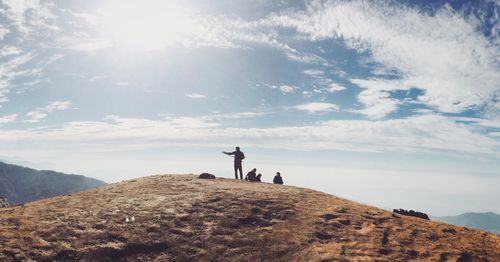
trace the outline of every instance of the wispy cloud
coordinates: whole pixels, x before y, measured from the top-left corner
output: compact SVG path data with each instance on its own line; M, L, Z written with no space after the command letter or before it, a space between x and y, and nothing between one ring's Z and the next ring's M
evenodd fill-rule
M0 63L0 103L8 101L7 95L10 91L13 86L13 80L14 80L20 77L36 74L39 70L25 70L21 68L21 67L29 62L33 59L34 55L31 53L18 53L16 49L15 53L11 50L6 52L14 53L16 54L8 57Z
M128 82L115 82L114 85L119 86L128 86L131 84Z
M314 102L310 103L302 104L292 107L298 110L305 111L309 113L315 113L326 112L337 111L339 110L339 106L334 104L321 102Z
M111 76L103 75L96 75L98 76L93 76L88 79L89 82L95 82L99 80L105 79L110 77Z
M10 115L0 116L0 124L10 123L14 122L17 118L17 114L12 114Z
M219 146L225 144L228 140L241 142L249 146L264 148L285 148L299 150L336 150L366 152L436 152L465 157L491 158L498 159L500 155L496 149L500 145L499 141L482 133L478 128L464 125L444 116L428 114L405 118L379 121L359 120L333 120L307 126L287 126L271 128L234 128L224 127L213 120L189 117L169 117L159 120L124 118L109 115L105 121L71 122L58 126L20 130L0 130L0 140L3 144L14 143L29 143L33 141L50 144L55 143L67 146L89 143L96 145L95 150L118 150L123 144L145 147L164 145Z
M322 76L324 75L324 71L315 69L306 69L308 70L303 70L303 73L310 76Z
M490 128L500 129L500 119L486 119L480 118L462 117L454 117L451 119L455 119L453 120L461 122L469 123L473 125Z
M36 123L39 122L44 119L51 113L55 111L59 111L71 109L71 102L69 101L54 101L47 105L48 106L38 108L33 111L26 113L25 117L27 118L24 122L32 123Z
M7 18L11 20L20 32L26 35L33 33L37 30L56 30L58 29L54 22L56 17L51 10L52 6L51 2L46 2L38 0L5 0L1 2L3 9L3 14L5 14Z
M357 98L365 107L365 109L357 110L352 110L355 112L361 113L365 115L371 119L379 119L384 117L390 113L395 111L398 107L401 102L396 99L392 98L388 92L383 90L373 89L366 89L358 94Z
M186 94L186 97L191 98L199 99L202 98L206 98L207 96L202 94L196 93L192 93L190 94Z
M266 84L269 88L278 90L282 93L285 94L294 93L297 89L298 91L299 87L290 85L282 84L284 85L276 85Z
M22 49L18 47L14 46L2 46L4 47L0 48L0 58L8 56L17 55L21 54L22 53Z
M6 34L7 34L11 31L9 29L2 26L0 26L0 40L3 40Z
M306 11L289 11L273 15L259 22L270 27L282 27L291 28L312 41L327 39L343 39L350 48L362 53L369 50L372 63L366 64L381 72L395 72L400 79L392 81L385 78L371 78L359 86L365 90L376 89L359 95L360 103L368 102L366 112L369 117L382 117L398 108L396 102L386 96L384 92L392 90L404 90L415 88L425 90L418 100L443 112L462 112L468 108L492 103L499 95L500 72L498 71L499 55L498 44L484 36L475 20L471 19L460 13L445 7L432 14L397 4L373 1L311 1ZM387 102L392 105L383 107L379 104ZM374 100L380 99L380 103Z
M292 93L297 89L299 88L293 86L287 85L282 85L278 87L281 92L285 94L288 93Z
M342 91L347 89L347 88L343 86L336 83L331 83L327 88L326 90L327 92L332 93Z
M42 111L32 111L27 113L26 113L25 117L28 118L23 122L32 123L36 123L40 121L48 116L48 114Z

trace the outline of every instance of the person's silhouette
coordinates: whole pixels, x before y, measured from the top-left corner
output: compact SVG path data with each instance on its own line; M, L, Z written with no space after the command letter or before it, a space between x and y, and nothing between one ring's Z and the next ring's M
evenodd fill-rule
M254 181L257 175L256 173L257 169L255 168L253 169L249 172L247 174L245 178L245 180L252 182Z
M275 178L274 176L273 183L276 184L281 184L282 186L283 182L281 175L280 177L280 172L277 172Z
M251 182L261 182L261 177L263 176L259 173L254 180L254 181Z
M243 179L242 170L242 161L245 157L244 153L241 150L240 152L240 148L238 146L234 149L237 149L233 152L222 152L225 154L230 155L234 155L234 165L235 179L238 179L238 175L237 174L239 169L240 179Z

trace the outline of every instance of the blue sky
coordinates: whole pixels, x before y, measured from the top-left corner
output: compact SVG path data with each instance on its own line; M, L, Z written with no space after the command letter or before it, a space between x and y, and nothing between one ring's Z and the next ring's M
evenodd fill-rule
M496 1L213 1L180 1L140 0L78 1L0 0L0 159L37 168L83 174L108 181L115 181L158 173L212 172L219 176L232 177L231 159L219 153L240 145L247 156L244 169L257 167L268 182L279 169L289 184L308 187L381 207L411 208L437 215L454 214L467 211L500 211L495 199L500 199L500 160L500 3Z

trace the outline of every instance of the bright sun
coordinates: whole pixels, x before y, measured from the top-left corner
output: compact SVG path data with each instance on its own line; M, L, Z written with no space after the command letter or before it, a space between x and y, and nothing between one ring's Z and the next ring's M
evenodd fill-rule
M131 49L146 50L159 49L164 47L179 40L182 34L187 33L193 29L193 24L185 9L180 6L176 1L168 0L117 0L112 2L102 10L106 20L106 23L116 45Z

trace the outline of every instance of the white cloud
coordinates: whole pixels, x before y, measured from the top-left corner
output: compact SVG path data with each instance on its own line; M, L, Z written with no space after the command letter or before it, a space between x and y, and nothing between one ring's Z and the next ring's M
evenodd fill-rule
M320 76L324 75L324 72L322 70L312 69L306 69L308 70L303 70L303 73L310 76Z
M96 82L96 81L108 78L110 77L106 75L96 75L98 76L93 76L88 79L89 82Z
M220 125L218 124L201 118L189 117L169 117L171 118L166 118L169 126L176 128L197 129L205 129L217 127Z
M357 97L358 101L362 103L365 107L365 109L354 111L365 115L371 119L379 119L384 117L388 114L395 111L400 103L397 99L391 98L389 93L382 88L368 88L363 90L359 93ZM357 84L363 87L364 80L351 80L352 82ZM384 82L375 82L378 85Z
M296 91L294 90L299 88L293 86L287 85L282 85L278 87L281 92L285 94L290 93L294 93L292 92Z
M210 16L198 16L197 18L191 17L189 25L183 33L182 45L199 47L234 48L250 49L252 45L264 45L275 49L279 51L287 58L292 61L310 64L327 63L327 61L321 57L314 54L295 49L283 41L279 39L279 34L272 30L270 31L265 28L261 28L258 21L246 21L234 15Z
M186 97L191 98L199 99L200 98L206 98L206 95L196 93L192 93L190 94L186 94Z
M414 113L421 114L430 114L434 112L433 110L429 109L421 108L416 109L412 110Z
M71 103L70 101L55 101L53 102L52 102L48 105L46 107L42 108L42 110L48 112L52 112L58 110L65 110L70 109Z
M23 54L19 54L15 56L6 59L0 63L0 103L8 101L7 95L13 86L12 81L20 77L25 76L29 76L34 74L38 74L39 69L28 70L24 70L20 68L29 62L33 59L33 53L25 53ZM9 52L13 52L12 50Z
M237 113L231 113L219 114L209 115L201 117L203 119L207 121L221 120L224 119L238 119L249 118L253 118L265 115L268 113L260 112L239 112Z
M0 62L0 103L9 101L7 96L11 91L11 90L24 85L24 87L16 91L17 94L24 92L26 88L29 84L48 80L43 76L43 70L50 65L65 56L61 54L54 54L38 60L37 51L24 52L22 48L13 46L5 46L0 49L0 58L2 58Z
M370 51L373 66L380 71L395 72L400 76L400 80L392 81L381 78L370 79L363 88L368 89L374 88L382 91L376 92L368 91L359 98L366 98L367 94L380 98L382 103L389 102L390 106L373 108L367 108L368 111L378 111L369 115L379 117L397 109L397 103L379 92L398 89L405 90L414 87L422 89L424 94L417 99L443 112L460 112L468 108L492 103L499 95L500 72L498 68L499 58L499 48L482 34L476 21L445 7L431 15L426 12L400 5L394 2L389 3L370 1L312 1L307 7L306 11L288 11L270 16L259 23L272 27L282 27L293 28L300 34L312 41L334 38L344 40L348 46L360 52ZM370 107L379 102L371 102Z
M338 105L333 104L329 103L319 102L311 102L313 103L308 103L295 106L293 108L298 109L296 110L306 111L310 113L328 112L333 111L338 111L339 109Z
M293 93L298 89L300 88L298 87L289 85L283 84L285 85L275 85L267 84L265 85L272 89L276 89L280 91L280 92L284 94Z
M174 145L199 146L211 146L218 147L236 141L247 146L263 148L284 148L296 150L335 150L365 152L436 152L465 157L500 159L499 149L500 141L481 132L477 127L465 125L440 115L420 115L406 118L379 121L359 120L332 120L308 126L287 126L271 128L238 128L224 127L218 123L208 119L188 117L168 117L162 120L123 118L109 115L104 122L71 122L58 126L18 130L0 130L0 143L4 146L11 144L19 145L23 143L28 144L32 142L63 145L65 149L92 144L96 151L105 150L119 150L125 146L133 146L140 148Z
M51 113L55 111L59 111L71 109L71 102L69 101L54 101L47 105L48 106L38 108L33 111L26 113L25 117L27 118L24 122L32 123L36 123L39 122L47 117L49 113Z
M313 92L312 92L305 90L302 92L303 97L306 98L311 98L313 96Z
M461 117L453 117L452 119L456 120L454 121L466 122L476 126L480 126L483 127L500 129L500 118L498 119L485 119L481 118Z
M114 85L119 86L128 86L131 84L127 82L115 82Z
M33 111L26 113L25 117L29 118L23 122L32 123L36 123L47 117L48 115L49 114L38 111Z
M12 114L10 115L0 116L0 124L2 124L14 122L17 118L17 114Z
M28 35L37 30L45 29L52 30L56 30L58 29L53 23L56 17L51 11L52 3L38 0L3 0L1 3L3 8L5 8L3 13L14 23L19 31L27 35Z
M342 91L347 89L347 88L336 83L331 83L326 90L328 91L326 92L332 93Z
M2 46L4 47L0 48L0 57L12 56L13 55L18 55L22 53L22 51L19 47L11 46Z
M3 40L6 34L7 34L11 31L9 29L5 28L2 26L0 26L0 40Z

